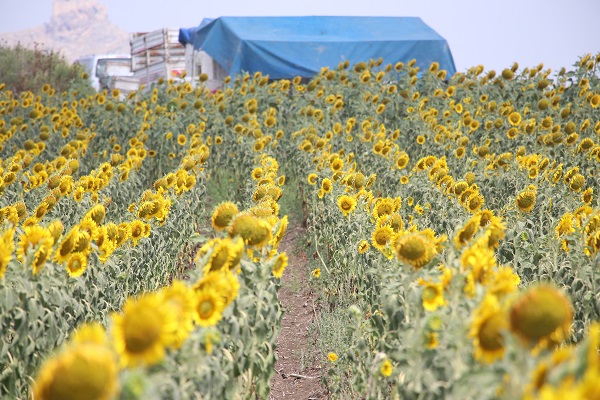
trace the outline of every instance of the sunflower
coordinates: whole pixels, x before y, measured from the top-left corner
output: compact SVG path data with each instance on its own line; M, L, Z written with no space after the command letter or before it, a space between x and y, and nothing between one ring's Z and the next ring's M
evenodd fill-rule
M259 248L266 244L272 237L271 230L271 226L266 220L262 219L256 219L255 227L249 236L246 240L246 244L247 244L256 248ZM235 219L233 223L234 225L236 220Z
M398 207L395 206L394 200L388 197L388 198L378 198L372 212L373 216L377 219L383 216L389 215L396 211Z
M372 240L371 242L374 247L381 251L383 251L391 241L393 239L394 233L393 229L389 226L379 226L381 227L376 227L372 234Z
M200 280L193 285L193 289L198 293L205 290L212 290L220 297L222 304L222 309L228 306L237 296L239 289L239 284L237 277L233 271L227 270L220 270L218 271L206 273Z
M85 215L78 225L80 231L88 234L92 240L96 240L99 234L99 224L88 215Z
M37 221L41 221L42 219L46 214L49 210L49 204L44 201L42 201L38 206L35 211L33 215Z
M585 178L582 174L576 173L571 179L569 183L569 188L573 191L579 193L581 190L585 184Z
M88 258L86 254L82 253L74 253L69 256L67 263L67 267L66 265L67 273L73 278L81 276L87 268L88 262Z
M481 215L477 214L470 218L456 234L454 238L454 242L455 246L459 249L468 243L475 235L478 231L480 227Z
M575 232L575 230L573 214L567 211L560 219L555 229L556 236L559 237L567 235L571 233Z
M459 181L454 183L453 191L456 196L460 196L464 191L468 189L469 185L468 182L464 181Z
M212 225L215 230L220 231L226 229L229 225L231 221L239 212L238 208L234 203L230 202L225 202L216 207L215 211L213 213L211 220Z
M194 308L194 319L197 324L203 327L215 326L220 321L225 305L221 296L217 291L212 288L208 287L196 291L196 302Z
M68 261L71 254L76 251L77 243L80 237L79 227L76 224L63 239L56 250L53 260L58 263L63 263Z
M553 286L546 284L540 284L529 288L517 298L510 308L510 329L526 342L535 344L544 339L554 342L559 342L568 337L573 319L573 310L570 301L563 293Z
M344 163L344 162L341 158L337 157L333 159L330 164L330 168L333 172L337 172L342 170Z
M233 238L239 235L246 242L249 240L253 232L256 228L258 223L258 219L252 215L247 213L243 213L235 216L232 221L229 227L229 236Z
M59 220L55 220L49 224L47 228L51 234L53 241L53 245L58 242L61 236L64 229L63 223Z
M185 135L181 134L179 134L177 138L177 142L180 146L184 146L187 142L187 139Z
M514 111L509 114L508 119L509 123L513 126L519 126L521 122L522 119L521 114L515 111Z
M348 217L350 213L354 211L357 205L357 201L354 197L346 195L341 195L343 196L338 197L338 202L337 200L338 207L345 217Z
M286 232L287 232L288 222L288 218L286 214L284 217L280 219L278 225L276 225L277 229L271 240L270 244L274 247L278 247Z
M78 327L73 333L70 342L73 344L94 344L103 346L108 345L107 336L105 329L100 323L96 322L90 323L85 323Z
M590 187L583 192L581 198L582 202L583 202L589 205L592 202L593 198L593 189L594 188Z
M481 236L480 238L461 254L461 262L463 271L470 271L475 282L484 284L489 281L490 273L496 264L496 259L493 249L488 246L488 238L485 236Z
M274 259L272 267L272 271L273 275L277 278L281 278L286 267L287 267L288 263L288 257L286 253L281 253Z
M419 233L413 232L399 236L395 241L396 254L399 260L411 265L415 268L420 268L429 262L435 253L435 246L425 237Z
M85 217L89 217L91 219L98 225L99 225L103 222L106 215L106 210L104 205L100 204L95 204L85 215Z
M0 280L4 277L7 267L9 263L12 259L15 245L14 244L14 229L9 229L4 232L0 238Z
M407 153L403 152L401 152L396 160L396 168L398 168L400 170L406 168L410 160L410 159Z
M479 193L475 193L470 196L469 197L465 203L465 207L472 213L474 213L480 210L483 205L485 201L484 197L480 194Z
M122 314L112 314L112 335L114 342L114 347L120 358L120 362L123 367L134 367L140 365L152 365L162 360L165 354L165 348L169 343L173 343L173 337L177 329L176 317L169 306L165 304L163 297L157 294L146 294L135 300L129 298L123 308Z
M264 175L264 171L261 167L257 167L253 169L252 174L252 178L255 180L260 180Z
M502 219L497 217L493 217L486 230L486 235L488 239L488 244L487 242L488 247L493 248L498 248L500 240L502 240L505 236L506 225L504 223Z
M24 226L24 232L19 237L19 243L17 253L18 261L24 261L29 253L33 251L33 258L30 264L33 270L33 274L36 275L40 272L43 267L46 260L51 253L52 249L53 241L52 235L50 231L38 225L31 226Z
M133 246L137 246L137 245L141 239L141 238L145 236L145 226L146 224L142 221L138 220L134 220L129 223L129 226L130 238L133 244Z
M312 173L308 175L307 180L310 185L315 185L317 181L318 175L314 173Z
M167 345L174 348L180 348L183 343L189 336L193 329L193 320L195 301L195 292L187 286L184 282L176 280L168 287L161 291L163 302L170 307L171 311L175 316L178 326L172 338L173 342Z
M113 353L103 346L91 343L85 344L73 345L66 350L43 364L35 381L33 389L33 398L41 400L74 400L83 398L90 399L111 399L118 396L119 389L118 380L118 369Z
M359 243L358 248L358 252L361 254L363 254L367 252L370 246L369 242L367 240L363 240Z
M469 335L473 340L475 349L474 350L475 359L488 364L493 363L503 357L505 352L505 344L504 333L509 326L506 314L502 309L500 304L495 296L486 296L478 308L475 310L470 328Z
M117 227L117 233L115 239L117 247L119 247L123 245L131 236L131 226L127 223L123 222L125 223L120 223Z
M321 184L321 189L322 189L324 193L330 193L332 190L332 183L330 179L328 178L324 178Z
M492 272L490 281L487 285L488 293L497 297L497 298L501 298L509 294L516 292L521 281L519 276L515 273L513 271L510 266L502 266Z
M532 210L535 205L536 201L536 192L532 190L527 190L520 192L517 196L516 200L516 204L520 211L528 213Z
M443 287L442 283L435 283L429 282L421 278L418 283L424 287L422 294L422 304L425 310L430 311L434 311L438 308L446 305L446 301L443 296L444 287Z
M385 377L390 377L393 372L393 367L390 361L386 358L382 363L379 369L380 374Z
M230 254L230 249L233 245L232 239L228 238L223 239L218 239L208 243L208 248L202 247L199 253L205 253L212 250L211 254L206 264L203 268L204 274L208 274L210 272L218 271L222 269L228 269L232 260L232 254Z

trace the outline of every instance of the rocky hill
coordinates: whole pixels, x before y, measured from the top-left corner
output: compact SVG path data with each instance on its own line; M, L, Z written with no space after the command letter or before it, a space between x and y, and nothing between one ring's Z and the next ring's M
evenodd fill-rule
M8 33L0 34L0 43L6 42L9 46L19 43L28 47L38 46L36 48L58 51L71 61L81 56L91 54L105 54L110 53L129 54L129 33L113 23L108 19L106 8L96 0L54 0L53 11L50 22L31 29Z

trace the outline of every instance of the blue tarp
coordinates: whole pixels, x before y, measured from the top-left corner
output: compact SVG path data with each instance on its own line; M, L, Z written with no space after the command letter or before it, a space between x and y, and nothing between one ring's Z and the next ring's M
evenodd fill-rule
M199 27L187 30L188 38L180 32L180 40L183 44L193 43L195 49L203 50L213 58L229 75L234 76L243 71L251 73L260 71L274 79L292 78L296 76L311 77L320 72L322 67L337 67L340 62L347 60L352 64L382 57L385 64L416 59L419 67L424 71L435 60L451 77L456 71L454 63L447 41L417 17L347 17L307 16L303 17L222 17L202 23Z
M195 35L198 30L202 28L206 25L214 20L214 18L204 18L201 23L198 27L188 28L180 28L179 35L178 39L180 43L184 45L187 44L193 44L193 40Z

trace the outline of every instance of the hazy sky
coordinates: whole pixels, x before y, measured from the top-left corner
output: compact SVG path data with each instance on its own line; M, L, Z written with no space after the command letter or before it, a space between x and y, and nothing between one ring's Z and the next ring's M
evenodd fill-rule
M302 0L298 1L274 0L214 0L210 1L190 0L98 0L108 8L109 19L129 32L141 32L167 27L191 27L199 25L203 17L236 16L346 15L385 16L416 16L420 18L448 41L458 71L463 71L474 65L483 64L486 70L493 69L500 70L517 61L521 67L535 66L541 63L556 72L563 66L570 67L578 58L586 53L596 54L600 52L600 0L507 0L497 1L475 0L344 0ZM30 28L49 21L52 7L52 0L0 0L0 33Z

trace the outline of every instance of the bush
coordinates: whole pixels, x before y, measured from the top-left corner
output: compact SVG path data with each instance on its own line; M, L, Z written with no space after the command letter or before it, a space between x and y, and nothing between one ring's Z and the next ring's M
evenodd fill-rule
M93 93L93 89L83 74L81 67L77 65L71 65L61 54L51 51L41 50L36 43L33 49L27 48L19 43L12 47L0 42L0 83L4 83L7 89L16 94L26 91L39 92L46 83L59 92L77 90L85 94Z

